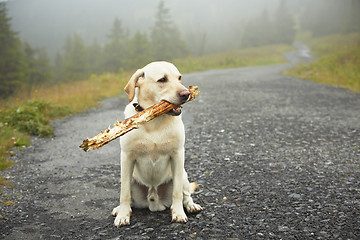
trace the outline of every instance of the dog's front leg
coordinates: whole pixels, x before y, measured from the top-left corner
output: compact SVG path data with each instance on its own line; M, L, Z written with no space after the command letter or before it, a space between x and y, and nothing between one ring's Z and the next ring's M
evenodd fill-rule
M112 215L116 216L115 220L114 221L114 225L117 227L130 224L130 216L132 211L131 208L131 181L134 168L135 161L125 154L126 153L121 152L121 184L120 201L120 205L112 210Z
M172 216L172 221L175 222L181 222L185 223L188 220L183 207L183 182L184 160L184 149L182 148L176 153L172 156L171 166L173 178L173 187L172 204L171 208Z

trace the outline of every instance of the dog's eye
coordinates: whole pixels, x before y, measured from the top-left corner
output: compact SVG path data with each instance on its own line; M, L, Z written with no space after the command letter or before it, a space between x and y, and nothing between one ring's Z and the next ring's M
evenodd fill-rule
M163 83L167 81L167 79L168 78L164 77L160 79L156 82L162 82Z
M182 80L182 76L179 76L178 80L179 79L180 82Z

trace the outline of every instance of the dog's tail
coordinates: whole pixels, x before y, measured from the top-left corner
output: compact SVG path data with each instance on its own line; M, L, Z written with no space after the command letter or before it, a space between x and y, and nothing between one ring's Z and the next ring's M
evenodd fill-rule
M190 194L193 194L198 187L199 187L197 183L195 182L193 182L189 184L189 190Z
M159 199L158 192L157 194L157 189L153 187L151 187L150 189L149 187L147 199L150 202L157 202Z

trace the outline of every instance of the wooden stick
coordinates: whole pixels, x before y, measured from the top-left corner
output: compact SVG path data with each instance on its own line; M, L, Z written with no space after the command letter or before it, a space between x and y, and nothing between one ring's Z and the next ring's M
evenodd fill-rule
M92 138L83 140L83 142L80 146L83 150L87 152L93 149L98 149L105 145L111 141L121 136L134 129L139 129L140 125L150 121L158 116L163 114L171 110L180 106L181 104L178 105L170 103L164 100L161 101L161 102L150 107L138 113L131 117L120 122L115 123L113 128L109 128L96 136ZM200 93L197 86L189 86L190 95L188 101L192 101Z

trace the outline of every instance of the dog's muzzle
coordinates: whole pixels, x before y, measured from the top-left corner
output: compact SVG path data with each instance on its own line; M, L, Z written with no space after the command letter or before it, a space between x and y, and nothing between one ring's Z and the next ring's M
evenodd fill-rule
M178 97L181 103L185 103L188 99L190 95L190 92L186 89L178 92ZM169 115L174 116L179 116L182 112L182 106L179 106L173 109L166 113Z

